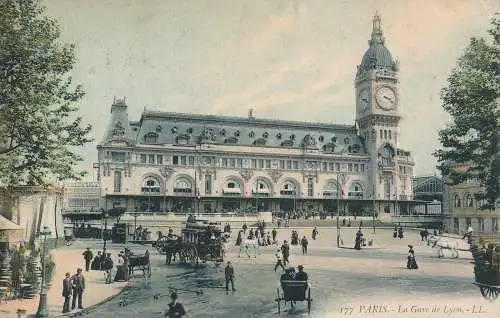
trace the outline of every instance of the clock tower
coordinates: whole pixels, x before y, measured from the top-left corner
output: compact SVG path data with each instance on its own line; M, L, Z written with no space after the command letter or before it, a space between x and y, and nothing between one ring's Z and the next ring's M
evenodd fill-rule
M370 184L374 184L372 188L367 191L378 200L397 200L398 179L397 154L397 146L399 131L399 107L400 103L398 83L398 66L392 57L390 51L386 48L382 30L380 17L377 13L373 19L373 28L368 50L366 51L358 68L355 80L356 104L356 121L358 125L360 134L364 139L366 148L371 157L369 173Z

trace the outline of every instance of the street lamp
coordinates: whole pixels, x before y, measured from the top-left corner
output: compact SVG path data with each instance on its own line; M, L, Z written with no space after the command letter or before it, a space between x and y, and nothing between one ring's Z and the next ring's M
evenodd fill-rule
M104 220L104 229L102 237L103 237L103 254L106 250L107 236L107 215L106 211L102 208L101 207L100 211Z
M339 185L339 177L342 181L344 179L344 175L342 173L338 173L337 176L337 247L340 247L340 231L339 216L340 210Z
M42 251L41 259L42 271L42 278L40 296L38 310L36 314L36 318L43 317L50 317L47 304L47 293L45 272L45 265L46 243L46 237L51 235L51 231L48 227L44 227L42 232L37 233L41 236L43 236Z

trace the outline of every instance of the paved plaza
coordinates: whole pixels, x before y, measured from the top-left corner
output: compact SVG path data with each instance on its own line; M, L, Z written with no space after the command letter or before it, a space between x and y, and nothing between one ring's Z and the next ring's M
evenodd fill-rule
M417 231L406 231L404 239L393 239L390 229L364 230L368 240L373 239L375 245L359 251L353 249L356 228L343 228L341 233L346 248L336 248L336 229L321 229L317 241L310 240L308 256L303 256L299 247L292 247L290 260L293 267L303 264L311 279L313 304L310 317L419 317L423 316L440 317L470 317L474 316L495 317L500 311L500 302L490 302L483 300L477 287L473 285L472 262L470 252L460 251L459 259L437 258L438 251L421 242ZM133 288L89 313L88 317L112 317L118 314L122 317L160 317L168 302L169 287L179 288L179 300L187 309L190 317L277 317L276 291L281 273L273 272L275 247L265 247L256 258L238 257L238 250L233 244L226 259L233 262L236 273L236 292L225 292L223 267L217 267L209 263L197 270L175 266L165 266L163 257L153 252L153 270L151 282L138 276L133 280ZM408 244L414 244L419 269L411 271L405 268ZM281 315L295 317L307 316L307 304L299 303L290 311L289 304ZM278 237L280 241L289 240L291 229L280 229ZM311 229L299 229L299 235L310 235Z
M446 252L444 258L438 258L438 251L421 241L417 231L406 231L404 239L393 239L391 229L377 229L375 235L372 229L363 229L367 240L373 239L374 244L359 251L353 249L356 228L342 228L341 232L344 248L336 248L336 229L322 228L316 241L310 238L311 229L298 229L300 236L305 235L309 238L309 254L303 256L299 246L292 246L290 260L292 266L304 265L305 271L309 274L313 301L311 313L307 315L307 302L298 302L293 310L287 305L280 315L292 317L422 317L461 317L496 317L500 312L500 301L490 302L483 299L478 288L474 286L470 252L459 251L459 259L451 259ZM125 283L107 285L103 283L102 272L92 271L86 274L89 283L84 298L86 310L81 314L88 317L162 317L169 300L169 288L179 288L179 300L186 308L190 317L277 317L276 292L281 272L273 272L275 247L263 247L257 257L248 258L243 252L238 259L238 248L234 246L234 235L226 259L232 261L236 272L236 292L225 292L224 267L207 263L196 269L174 265L164 266L164 258L149 246L131 245L133 251L142 252L148 249L152 254L152 276L149 281L139 273L133 277L129 288L125 288ZM54 318L61 315L60 279L66 270L71 272L78 266L83 267L82 250L88 246L95 251L103 245L100 241L79 241L68 247L64 247L53 252L58 263L57 276L49 293L49 306ZM31 315L36 311L37 298L33 301L12 302L0 306L1 317L15 317L15 308L26 308ZM405 268L408 244L414 244L419 269L411 271ZM279 229L278 238L280 243L285 239L290 240L291 228ZM110 249L114 252L124 249L124 245L112 244ZM462 240L459 247L467 247Z

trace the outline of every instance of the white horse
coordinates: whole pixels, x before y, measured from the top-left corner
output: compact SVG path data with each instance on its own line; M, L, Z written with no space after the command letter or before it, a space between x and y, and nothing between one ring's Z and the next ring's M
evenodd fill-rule
M241 252L244 251L250 259L251 256L249 252L253 252L255 259L257 256L257 254L261 255L260 247L257 239L249 240L251 239L244 239L241 245L240 246L238 256L239 257L241 256Z
M443 251L448 249L451 253L451 258L457 258L459 257L458 248L458 243L456 240L453 242L450 240L445 239L447 238L440 237L434 240L432 236L429 240L432 239L433 243L432 247L438 247L438 257L440 258L444 257L444 255Z

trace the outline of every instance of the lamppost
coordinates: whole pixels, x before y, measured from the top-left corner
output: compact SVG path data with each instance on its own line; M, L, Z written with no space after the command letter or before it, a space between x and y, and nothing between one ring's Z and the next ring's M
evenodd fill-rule
M46 243L46 237L51 235L51 232L48 227L44 227L42 232L38 233L41 236L43 236L42 249L41 261L42 271L42 278L40 296L38 310L36 314L36 318L43 317L50 317L47 304L47 293L45 271L45 265Z
M340 205L340 201L339 184L339 180L340 178L342 182L344 178L344 176L343 174L339 172L337 175L337 247L340 247L340 226L339 221Z
M106 249L107 237L107 215L106 211L102 208L101 207L100 211L104 220L104 229L102 237L103 237L103 254Z
M373 233L375 233L375 222L376 220L375 215L376 211L375 194L375 182L373 185L373 193L372 191L373 203L372 217L373 221Z

